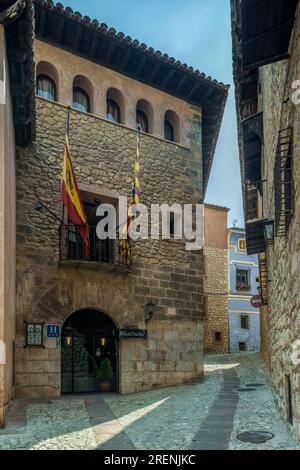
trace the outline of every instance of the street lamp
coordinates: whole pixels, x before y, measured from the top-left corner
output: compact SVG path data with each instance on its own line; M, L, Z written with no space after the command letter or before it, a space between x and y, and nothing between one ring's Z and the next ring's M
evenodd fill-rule
M273 245L274 241L274 220L266 220L264 224L264 231L265 239L268 245Z
M146 314L147 314L146 318L146 322L150 321L152 319L153 315L155 312L156 307L155 303L151 300L146 305Z

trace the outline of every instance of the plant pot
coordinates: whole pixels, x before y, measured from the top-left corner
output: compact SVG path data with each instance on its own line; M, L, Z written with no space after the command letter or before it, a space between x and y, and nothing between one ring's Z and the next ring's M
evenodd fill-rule
M100 382L99 386L101 394L102 393L107 393L111 392L112 386L111 382Z

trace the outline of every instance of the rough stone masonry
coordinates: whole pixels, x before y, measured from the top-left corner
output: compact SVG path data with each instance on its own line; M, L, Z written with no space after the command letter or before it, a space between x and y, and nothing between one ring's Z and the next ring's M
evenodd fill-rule
M111 316L120 328L132 325L138 328L145 328L145 304L152 299L157 306L154 318L147 324L148 340L124 339L120 340L120 393L126 393L197 380L203 377L203 326L202 322L203 260L202 252L187 252L184 243L172 241L139 241L134 246L134 261L129 273L115 272L78 268L59 264L59 223L47 214L36 211L35 206L39 199L61 217L60 188L67 110L65 106L37 98L36 116L37 122L37 138L28 150L18 149L17 157L17 288L16 363L15 396L60 396L61 365L59 349L35 348L24 348L24 321L45 322L56 320L62 324L72 312L84 308L96 308ZM133 161L136 149L136 131L98 117L72 110L69 140L73 162L79 183L91 188L91 192L128 195L131 185ZM143 134L141 140L141 167L142 203L189 203L202 187L201 128L201 110L190 107L190 149Z

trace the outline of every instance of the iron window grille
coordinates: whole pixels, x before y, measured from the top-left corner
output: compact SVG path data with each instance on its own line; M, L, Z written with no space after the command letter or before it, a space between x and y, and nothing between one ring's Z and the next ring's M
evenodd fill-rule
M275 163L274 172L275 207L275 233L277 237L282 237L286 235L288 231L294 212L294 191L293 168L293 132L292 128L287 128L280 131L278 141Z
M249 315L241 315L241 328L244 329L248 330L250 326Z
M130 267L131 263L131 260L126 260L119 254L120 240L115 240L107 238L106 240L100 240L97 235L96 231L96 227L90 226L88 227L89 235L89 253L87 259L85 255L84 243L80 232L81 226L76 226L71 223L60 226L60 261L71 261L86 262L103 263L107 265Z

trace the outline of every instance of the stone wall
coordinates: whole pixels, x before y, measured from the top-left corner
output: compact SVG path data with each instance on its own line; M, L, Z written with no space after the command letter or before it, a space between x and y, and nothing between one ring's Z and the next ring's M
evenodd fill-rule
M241 312L229 312L229 318L230 340L230 352L233 353L239 352L239 342L245 342L247 346L247 351L252 352L260 350L260 313L247 313L249 320L249 329L241 329Z
M296 350L294 346L296 341L300 339L300 319L299 314L300 302L299 291L300 283L299 256L300 236L299 232L300 216L300 118L300 110L299 105L295 106L292 101L292 81L300 79L300 19L298 15L291 50L290 60L263 67L260 71L260 75L262 87L261 101L261 108L264 113L264 171L263 178L268 179L267 212L265 216L274 219L274 167L278 134L280 130L289 127L293 127L293 143L295 202L295 209L293 218L288 231L285 237L276 237L274 245L268 249L268 261L270 282L269 287L269 319L268 319L270 363L273 384L278 404L284 418L288 421L288 397L287 376L290 376L292 389L293 424L291 428L296 438L300 441L300 366L292 362L292 353Z
M134 261L129 273L102 271L59 264L59 223L45 212L41 213L35 210L36 201L41 200L60 218L62 209L60 201L60 178L63 158L65 128L67 111L66 106L37 99L37 138L33 146L25 151L18 148L17 163L17 288L16 396L58 396L60 392L60 350L48 349L24 348L24 321L57 321L62 324L75 310L90 308L98 309L110 316L120 328L130 326L145 328L145 304L152 299L157 307L154 317L147 325L148 340L135 340L121 339L120 344L120 392L125 393L198 380L203 377L203 329L202 325L203 257L201 252L187 252L183 243L172 241L141 241L134 244L133 255ZM99 195L106 193L128 195L131 185L133 163L136 151L136 132L124 126L77 111L72 111L69 139L72 157L79 184L92 188ZM190 108L190 149L147 135L141 135L141 202L145 204L156 203L189 203L199 196L199 189L202 185L201 128L201 110Z
M8 72L8 64L6 55L5 34L4 27L0 24L0 426L4 423L6 409L11 400L13 391L13 370L12 366L13 360L13 344L15 329L15 144L14 129Z
M215 248L211 248L205 247L204 253L205 257L205 292L207 296L207 306L205 314L204 327L204 349L207 354L225 354L229 352L229 333L228 310L228 250L223 250ZM221 341L216 341L215 336L216 331L221 333Z

